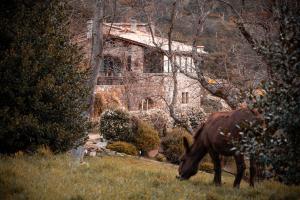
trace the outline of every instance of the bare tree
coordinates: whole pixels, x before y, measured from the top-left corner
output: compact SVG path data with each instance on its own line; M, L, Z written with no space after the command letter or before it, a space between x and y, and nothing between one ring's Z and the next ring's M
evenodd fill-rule
M156 39L152 24L156 21L151 17L150 12L146 10L146 2L142 1L134 6L138 6L140 11L144 14L148 24L153 44L154 44L157 50L162 51L165 56L166 56L171 67L172 91L172 97L169 101L163 96L160 97L165 101L165 103L169 111L170 116L171 116L175 123L185 128L188 132L193 133L193 131L190 124L180 118L176 112L176 110L178 99L178 75L181 71L180 67L176 61L176 57L181 54L177 50L172 48L173 44L172 45L173 39L174 27L177 20L180 14L179 10L181 5L181 0L176 0L171 3L171 9L170 17L168 25L167 34L167 45L168 47L166 51L162 49L163 42L161 43ZM201 16L203 17L203 21L205 20L205 16Z
M95 95L94 90L95 92L95 87L97 84L98 74L100 70L101 65L103 64L103 15L103 10L104 0L96 0L96 4L95 8L94 15L92 30L92 45L91 58L91 62L90 64L92 72L90 80L90 84L91 92L89 103L89 110L90 116L92 116L94 112Z

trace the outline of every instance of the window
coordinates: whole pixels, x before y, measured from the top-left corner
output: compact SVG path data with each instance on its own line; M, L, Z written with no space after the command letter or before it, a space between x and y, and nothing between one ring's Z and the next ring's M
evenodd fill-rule
M182 58L183 57L179 56L179 65L181 69L182 63Z
M102 72L106 75L104 76L116 76L120 74L121 72L121 68L122 64L119 58L115 57L114 57L107 55L108 56L104 56L104 62L103 69L100 71Z
M189 97L188 94L189 96L188 92L182 92L182 104L187 104L189 100Z
M146 98L142 100L140 106L139 104L139 109L142 111L148 111L148 110L153 108L154 106L154 101L150 98Z
M188 71L188 59L189 58L185 57L185 73L189 72Z
M163 71L164 58L162 53L160 52L155 51L151 49L145 49L144 52L144 73L162 73Z
M131 56L130 54L127 58L127 71L132 71L132 65Z
M163 62L164 66L164 72L167 73L171 72L171 66L170 59L166 56L164 56L164 64Z

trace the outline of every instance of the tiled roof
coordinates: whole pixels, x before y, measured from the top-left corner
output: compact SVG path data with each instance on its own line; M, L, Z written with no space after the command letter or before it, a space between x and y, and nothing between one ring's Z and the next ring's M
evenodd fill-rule
M138 31L140 30L133 31L127 28L121 28L118 23L119 26L114 26L113 24L109 34L114 37L116 37L134 42L142 45L159 48L164 51L168 51L168 40L169 39L156 36L152 38L151 34L143 31ZM174 41L172 41L172 51L179 52L191 52L192 50L192 46L180 42ZM198 53L202 53L206 54L207 52L204 51L202 46L196 50ZM110 25L112 24L104 23L106 30L108 30Z

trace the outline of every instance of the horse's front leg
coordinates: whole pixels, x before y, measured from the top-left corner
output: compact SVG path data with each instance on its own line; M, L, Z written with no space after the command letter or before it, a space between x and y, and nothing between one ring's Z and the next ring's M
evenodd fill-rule
M214 165L214 173L215 171L214 178L214 183L216 186L220 186L221 184L221 162L220 155L218 153L214 152L209 152L210 155L213 161Z
M234 156L236 164L237 172L234 182L234 187L239 188L242 177L243 177L246 166L244 160L244 156L239 154Z

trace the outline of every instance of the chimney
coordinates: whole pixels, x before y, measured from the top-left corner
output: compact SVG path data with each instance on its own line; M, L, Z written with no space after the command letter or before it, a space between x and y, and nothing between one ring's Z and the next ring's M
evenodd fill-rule
M93 20L88 20L87 23L87 37L88 39L92 38L92 34L93 24Z
M137 31L137 21L135 19L131 19L131 31Z

